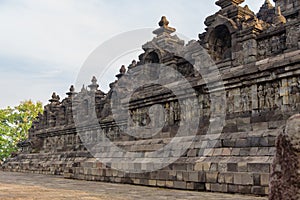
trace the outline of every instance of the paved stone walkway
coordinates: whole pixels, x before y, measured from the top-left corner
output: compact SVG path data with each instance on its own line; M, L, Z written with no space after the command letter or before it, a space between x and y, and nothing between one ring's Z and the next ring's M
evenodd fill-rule
M169 199L192 200L266 200L267 198L248 196L213 193L209 193L188 191L164 189L158 188L139 186L116 184L97 182L92 182L75 180L63 179L62 177L33 174L4 172L0 171L0 200L55 200L64 199L69 200L73 199L94 200L161 200Z

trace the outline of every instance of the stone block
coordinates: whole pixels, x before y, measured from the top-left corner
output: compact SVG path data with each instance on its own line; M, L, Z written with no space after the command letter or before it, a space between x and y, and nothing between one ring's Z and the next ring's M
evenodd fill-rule
M244 147L249 147L249 143L247 139L238 139L237 138L235 147L246 148Z
M172 181L166 181L166 187L171 188L175 187L174 186L174 182Z
M187 170L187 166L186 163L173 163L172 168L173 170L178 171L186 171Z
M238 185L230 184L228 186L228 192L231 193L238 193L239 191Z
M223 147L235 147L236 139L223 139L222 142Z
M199 182L200 181L199 174L198 172L188 172L188 181L195 182Z
M205 183L205 187L206 191L211 191L211 183Z
M209 171L211 166L211 163L209 162L197 162L194 167L194 170L197 171Z
M259 147L258 149L257 156L268 156L269 154L269 148L265 147Z
M256 156L258 152L258 149L260 148L256 147L251 147L250 150L249 155L252 156Z
M239 185L238 188L238 192L242 194L250 194L251 192L252 187L250 186L243 185Z
M261 174L260 180L261 184L261 186L269 186L270 180L270 174L268 173L266 174Z
M220 173L218 177L218 183L220 183L233 184L234 180L233 182L233 173Z
M186 189L187 185L186 182L182 181L174 181L174 188L179 189Z
M249 137L248 140L250 144L251 147L256 147L260 146L260 137Z
M187 182L187 184L186 188L189 190L194 190L195 186L195 183L193 182Z
M217 183L218 176L219 172L206 172L206 182L209 183Z
M248 171L250 172L254 172L258 173L256 172L266 173L270 173L270 164L268 163L249 163L248 166Z
M214 192L224 192L224 193L228 191L228 189L227 184L222 184L215 183L211 184L210 190Z
M222 150L224 149L220 148L216 148L215 150L214 148L213 156L221 156L222 154Z
M218 171L221 172L227 172L227 163L218 163Z
M240 156L249 156L250 154L250 148L241 148L240 151Z
M228 171L231 172L238 172L238 167L237 163L228 163L227 166Z
M177 171L176 176L176 180L178 181L182 181L183 179L183 172L179 171Z
M248 170L247 165L248 167L248 163L244 162L239 162L238 165L238 172L247 172Z
M138 184L136 185L140 184L140 179L138 179L134 178L133 180L132 178L133 184Z
M216 163L211 163L211 165L209 171L218 171L218 164Z
M140 183L141 185L145 185L145 186L149 185L149 180L147 179L140 179Z
M157 180L157 181L156 185L160 187L165 187L166 185L166 181Z
M205 149L203 155L204 156L212 156L214 151L214 149L210 148L209 149Z
M269 144L269 141L267 137L263 137L261 138L260 139L260 146L265 147L271 146Z
M240 148L233 148L231 154L231 156L236 156L240 155Z
M266 187L257 186L253 186L252 189L251 193L257 195L266 195Z
M198 149L192 149L188 151L187 156L190 157L196 157L197 155Z
M223 148L222 151L222 156L230 156L231 154L232 148Z
M156 186L157 184L157 180L149 180L149 185L152 186Z
M156 177L160 180L167 180L169 176L168 171L158 171L158 176Z
M241 185L253 185L254 183L253 176L254 175L250 173L238 172L240 173L235 173L234 176L234 184Z
M253 123L252 125L253 131L266 130L268 129L268 122L260 122L258 123Z
M253 177L254 182L254 186L261 186L261 175L259 174L254 174Z

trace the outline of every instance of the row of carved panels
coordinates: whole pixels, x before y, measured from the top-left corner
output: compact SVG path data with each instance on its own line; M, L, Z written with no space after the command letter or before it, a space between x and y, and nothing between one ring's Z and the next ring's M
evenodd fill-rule
M219 101L215 103L213 93L212 95L200 93L196 99L188 99L181 101L175 101L167 102L162 105L163 115L159 115L155 119L159 122L165 122L172 124L184 117L192 118L192 117L209 115L213 112L222 112L231 113L255 110L274 109L279 109L284 105L293 110L300 102L300 92L299 77L292 77L287 79L283 79L256 85L251 85L240 88L237 88L226 91L223 97L219 97ZM74 122L71 113L62 113L60 109L56 112L48 112L47 114L39 123L35 123L35 130L39 130L45 128L59 126L69 124ZM130 115L132 119L132 125L144 125L149 123L149 110L152 106L144 107L142 104L140 109L134 109L130 110ZM96 108L89 106L90 112L84 104L79 110L79 113L87 113L92 112ZM87 119L90 119L89 115L87 114ZM226 106L226 110L222 109Z

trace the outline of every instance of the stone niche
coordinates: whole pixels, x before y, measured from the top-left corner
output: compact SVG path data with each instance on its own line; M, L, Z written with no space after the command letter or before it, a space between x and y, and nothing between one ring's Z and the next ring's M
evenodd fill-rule
M152 51L147 54L145 56L144 60L145 64L154 63L159 63L160 61L160 59L158 53L154 52L156 51Z
M231 35L226 25L219 25L213 30L209 37L209 41L208 42L211 55L214 60L218 62L223 60L230 59L231 59Z

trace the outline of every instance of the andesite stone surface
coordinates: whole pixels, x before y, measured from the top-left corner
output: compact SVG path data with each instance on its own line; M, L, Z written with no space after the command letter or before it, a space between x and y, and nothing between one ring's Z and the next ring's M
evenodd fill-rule
M263 195L269 195L269 180L272 171L273 184L287 188L290 182L282 183L279 175L286 179L291 175L295 177L295 171L291 172L281 164L282 155L286 155L287 164L294 163L294 149L287 149L281 155L278 149L287 147L285 142L291 142L291 148L296 148L298 135L291 130L287 131L288 136L284 136L280 131L289 118L300 111L300 0L276 0L274 6L267 0L257 15L246 6L239 6L244 0L220 0L215 3L221 7L219 11L205 20L206 32L199 34L199 41L190 41L186 44L178 36L174 35L175 29L170 27L166 17L162 17L153 39L142 46L144 52L126 68L122 66L115 82L110 84L111 89L107 94L101 91L94 76L88 90L85 86L77 93L72 85L65 99L61 100L55 92L43 112L33 124L27 141L20 143L21 152L15 157L8 160L2 166L3 170L12 171L62 175L67 178L163 187L170 188L218 192ZM117 86L126 76L136 77L141 73L144 64L160 64L178 71L188 82L196 93L196 100L192 101L184 85L173 80L169 73L159 74L149 69L152 78L162 77L166 84L181 87L181 93L176 96L169 90L158 85L149 85L138 88L131 98L129 104L122 104L124 98L116 103L114 97L116 89L121 97L126 91L126 87L122 88ZM156 162L146 164L141 160L131 158L136 164L110 162L105 164L97 159L88 151L87 146L96 149L103 149L102 157L113 158L128 157L133 152L145 155L158 150L169 144L173 137L181 141L173 152L168 152L162 157L152 159ZM162 130L152 137L137 138L123 131L131 127L144 127L152 123L162 125ZM164 159L187 145L187 150L174 163L155 171L160 159ZM114 119L111 106L115 104L121 105L128 110L131 120L128 126L128 119L121 116L118 125ZM186 127L185 135L175 136L184 121L199 118L199 127ZM216 70L210 67L211 61L205 57L204 51L208 53L219 71L223 83L219 84L208 81L216 76ZM151 109L155 104L165 113L153 120ZM205 67L200 73L195 70L193 61L200 59ZM126 153L121 152L109 147L107 138ZM217 103L213 100L219 97L220 90L226 91L223 98ZM225 113L224 123L220 125L213 124ZM274 193L274 200L281 194L280 189L271 188ZM79 126L75 123L77 114L81 114ZM196 135L191 137L188 133L196 129ZM293 122L293 118L288 121L287 128ZM181 53L181 57L169 52ZM134 174L134 170L146 172ZM96 115L92 121L91 114ZM129 81L129 85L137 84ZM217 133L220 137L212 137ZM199 44L204 49L198 49ZM84 133L79 136L78 132Z
M273 163L272 171L271 176L271 181L270 188L271 186L270 200L279 200L283 199L288 200L296 200L300 199L300 115L298 114L288 119L286 126L281 130L276 143L277 151Z

